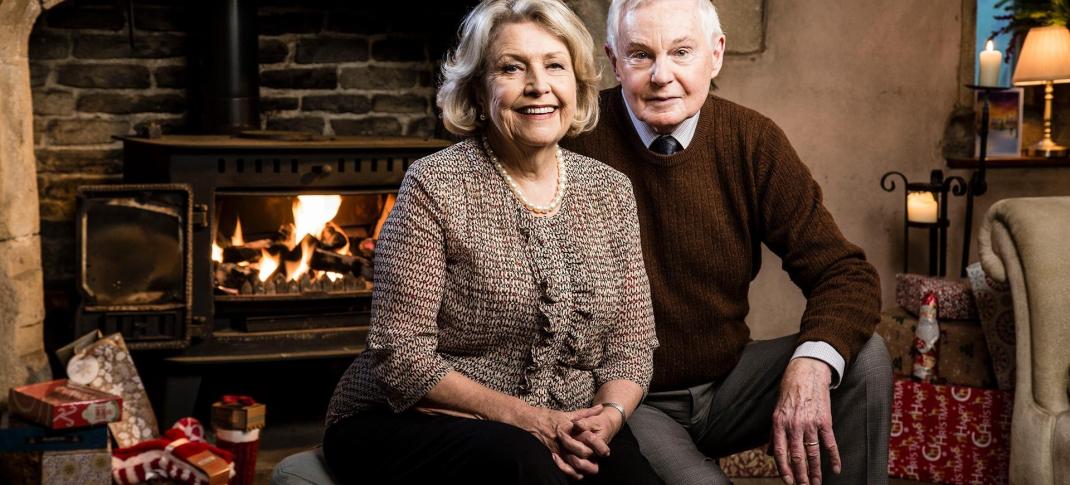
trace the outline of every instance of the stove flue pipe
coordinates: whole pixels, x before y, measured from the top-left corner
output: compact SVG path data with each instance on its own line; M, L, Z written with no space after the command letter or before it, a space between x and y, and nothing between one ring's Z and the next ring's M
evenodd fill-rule
M197 84L200 94L199 128L204 133L234 134L242 130L259 129L258 101L259 87L257 0L206 0L199 3L202 7L200 16L205 22L202 41L199 50L200 78Z

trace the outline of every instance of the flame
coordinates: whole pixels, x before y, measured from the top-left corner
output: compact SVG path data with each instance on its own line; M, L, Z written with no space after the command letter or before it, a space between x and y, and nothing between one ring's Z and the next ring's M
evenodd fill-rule
M316 237L323 231L324 226L336 216L343 198L339 195L303 195L297 197L293 204L294 229L293 236L293 242L302 241L306 234Z
M243 238L243 234L241 225L240 218L236 222L234 233L231 238L231 246L243 246L245 243Z
M258 277L261 282L266 281L275 271L278 268L281 256L273 256L270 252L265 249L261 249L261 257L259 265L259 272Z
M339 273L328 271L323 272L326 276L332 283L337 280L344 277L341 273Z
M315 248L315 244L313 238L304 238L301 243L302 257L297 263L286 261L286 268L289 281L295 281L301 278L301 276L310 271L309 263ZM313 276L310 272L310 277Z
M223 250L217 243L213 242L212 246L211 259L216 262L223 263Z

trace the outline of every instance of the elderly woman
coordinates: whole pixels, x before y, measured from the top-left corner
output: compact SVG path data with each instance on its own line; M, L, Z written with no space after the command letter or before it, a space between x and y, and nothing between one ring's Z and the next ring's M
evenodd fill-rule
M329 466L342 481L376 483L564 483L582 478L597 483L661 483L639 451L625 422L642 397L652 373L652 350L657 346L648 283L641 254L636 207L628 178L599 162L558 148L560 138L593 128L598 110L591 38L575 15L557 0L485 0L469 14L460 28L460 43L445 64L438 99L446 128L466 139L411 165L377 244L372 322L367 351L358 357L339 382L329 407L324 449Z

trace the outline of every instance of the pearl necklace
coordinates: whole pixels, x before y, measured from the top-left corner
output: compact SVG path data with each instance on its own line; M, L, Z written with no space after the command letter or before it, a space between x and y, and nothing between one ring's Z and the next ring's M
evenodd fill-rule
M556 158L558 165L558 178L557 185L554 196L548 205L543 205L534 204L527 199L519 186L500 162L493 152L487 139L484 137L483 144L487 154L497 170L509 187L514 196L530 211L542 215L551 213L557 209L563 199L567 181L565 165L562 161L562 152L559 147L556 151Z

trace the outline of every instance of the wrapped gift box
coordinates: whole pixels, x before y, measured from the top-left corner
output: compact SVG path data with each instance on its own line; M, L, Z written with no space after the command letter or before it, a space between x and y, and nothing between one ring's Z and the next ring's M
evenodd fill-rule
M917 315L923 299L930 292L935 292L937 297L937 317L940 321L947 320L977 320L978 316L976 306L970 286L966 280L950 280L938 277L914 274L896 274L896 303L912 315Z
M98 449L88 449L72 451L12 452L0 453L0 475L7 483L23 485L111 485L111 454L108 448L102 447Z
M728 477L733 478L770 477L777 477L778 475L774 459L765 452L766 447L762 446L757 448L745 451L721 458L719 461L720 468Z
M1009 451L1013 396L1008 392L998 390L928 384L898 378L894 384L890 443L889 448L889 475L893 477L931 482L954 484L1006 484L1009 479Z
M257 403L244 396L224 396L223 400L212 403L212 424L216 427L229 430L249 431L265 427L266 413L266 406L261 403Z
M118 421L108 424L112 434L119 447L131 446L145 440L159 436L156 418L136 367L121 335L117 333L102 338L84 346L73 355L67 363L68 376L71 381L88 387L122 396L122 418Z
M106 426L102 426L57 430L53 430L22 419L9 413L3 413L0 417L0 452L53 451L63 451L85 449L103 449L107 447L108 441L108 432Z
M956 385L986 388L996 387L996 381L983 330L976 321L939 321L941 331L937 369L937 382ZM919 319L898 308L884 311L876 331L884 339L892 361L893 371L897 376L910 376L912 372L912 353L914 332Z
M120 417L122 401L119 396L69 382L65 379L21 386L9 390L9 403L13 412L35 422L53 429L60 429L84 427L117 421Z

